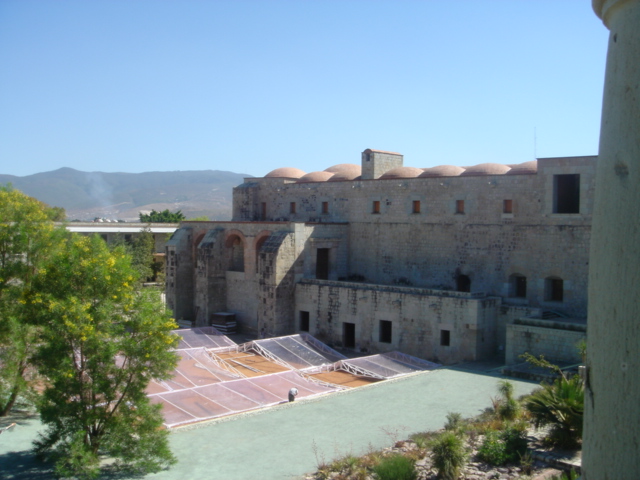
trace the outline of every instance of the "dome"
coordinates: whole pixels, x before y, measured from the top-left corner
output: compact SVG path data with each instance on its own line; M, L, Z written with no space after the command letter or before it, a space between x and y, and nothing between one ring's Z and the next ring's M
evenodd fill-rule
M335 174L327 181L331 182L336 181L347 181L360 180L361 176L359 172L340 172Z
M437 177L454 176L458 176L466 170L462 167L451 165L442 165L430 168L425 168L419 178Z
M299 178L296 183L322 182L326 181L334 175L333 173L324 171L315 171L317 172L312 172L305 175Z
M468 168L460 175L463 176L491 175L499 175L507 173L510 169L510 167L506 165L494 163L485 163L477 165Z
M348 173L357 172L357 176L361 174L361 166L354 164L338 164L324 170L325 172L338 173Z
M531 174L536 174L537 172L538 163L535 159L534 161L530 161L515 165L513 165L507 175Z
M423 170L419 168L411 167L398 167L384 173L379 179L387 179L410 178L415 178L422 174Z
M278 168L268 173L264 178L299 178L306 174L305 172L299 169L291 167L281 167L283 168Z

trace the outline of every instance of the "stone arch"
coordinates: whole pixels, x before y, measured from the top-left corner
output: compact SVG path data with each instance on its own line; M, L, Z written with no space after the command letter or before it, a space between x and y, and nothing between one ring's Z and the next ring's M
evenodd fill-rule
M242 233L233 229L232 231L228 232L225 242L225 248L227 252L227 270L232 271L241 272L245 272L244 259L244 252L246 243L246 239Z
M259 256L260 250L263 245L269 237L271 235L271 231L262 231L257 234L254 242L255 248L255 266L256 272L258 272L259 260Z

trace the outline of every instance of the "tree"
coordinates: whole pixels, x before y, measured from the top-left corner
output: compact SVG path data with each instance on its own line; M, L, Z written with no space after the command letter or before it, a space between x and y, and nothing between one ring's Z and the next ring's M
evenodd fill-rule
M51 220L55 217L55 213L41 202L14 189L10 186L0 186L0 319L0 365L0 416L4 416L12 409L19 397L30 393L30 380L34 373L30 366L30 359L37 341L38 328L28 324L23 306L18 302L25 289L29 287L40 266L52 255L58 243L57 238L67 234L62 228L55 229Z
M165 211L159 212L153 210L148 214L139 213L139 217L141 222L148 223L178 223L181 221L186 219L185 215L179 210L176 212L171 212L167 209L163 210Z
M53 454L59 474L90 478L99 474L99 455L106 455L116 459L116 465L142 472L156 471L175 462L167 444L167 431L162 429L160 406L151 404L144 391L151 378L166 379L176 363L176 356L172 349L178 341L170 331L177 326L164 310L156 291L135 290L137 275L123 247L111 251L99 237L69 236L55 256L38 274L22 301L27 305L31 320L42 328L41 339L34 361L40 372L48 379L39 406L42 421L48 428L35 443L36 452L44 455Z

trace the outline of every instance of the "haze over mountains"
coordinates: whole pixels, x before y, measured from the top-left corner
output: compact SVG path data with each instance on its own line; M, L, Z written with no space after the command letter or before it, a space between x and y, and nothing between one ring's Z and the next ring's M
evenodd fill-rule
M139 221L139 212L160 211L167 209L174 211L181 210L187 218L206 216L211 220L230 220L232 213L232 189L251 175L216 170L128 173L84 172L69 168L62 168L57 170L22 177L0 174L0 184L10 183L17 189L50 205L65 208L68 220L92 220L96 217L134 221Z

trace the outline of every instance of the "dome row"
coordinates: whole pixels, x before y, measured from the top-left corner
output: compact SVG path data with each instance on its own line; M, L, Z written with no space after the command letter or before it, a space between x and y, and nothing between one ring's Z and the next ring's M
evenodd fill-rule
M438 177L459 176L508 175L537 174L537 160L514 165L507 165L492 163L485 163L469 167L462 167L450 165L443 165L424 169L412 167L398 167L388 171L379 178L381 179L421 178ZM339 164L320 171L308 173L296 168L286 167L276 169L267 174L264 178L284 178L297 179L297 183L333 181L358 180L361 175L361 167L354 164Z

